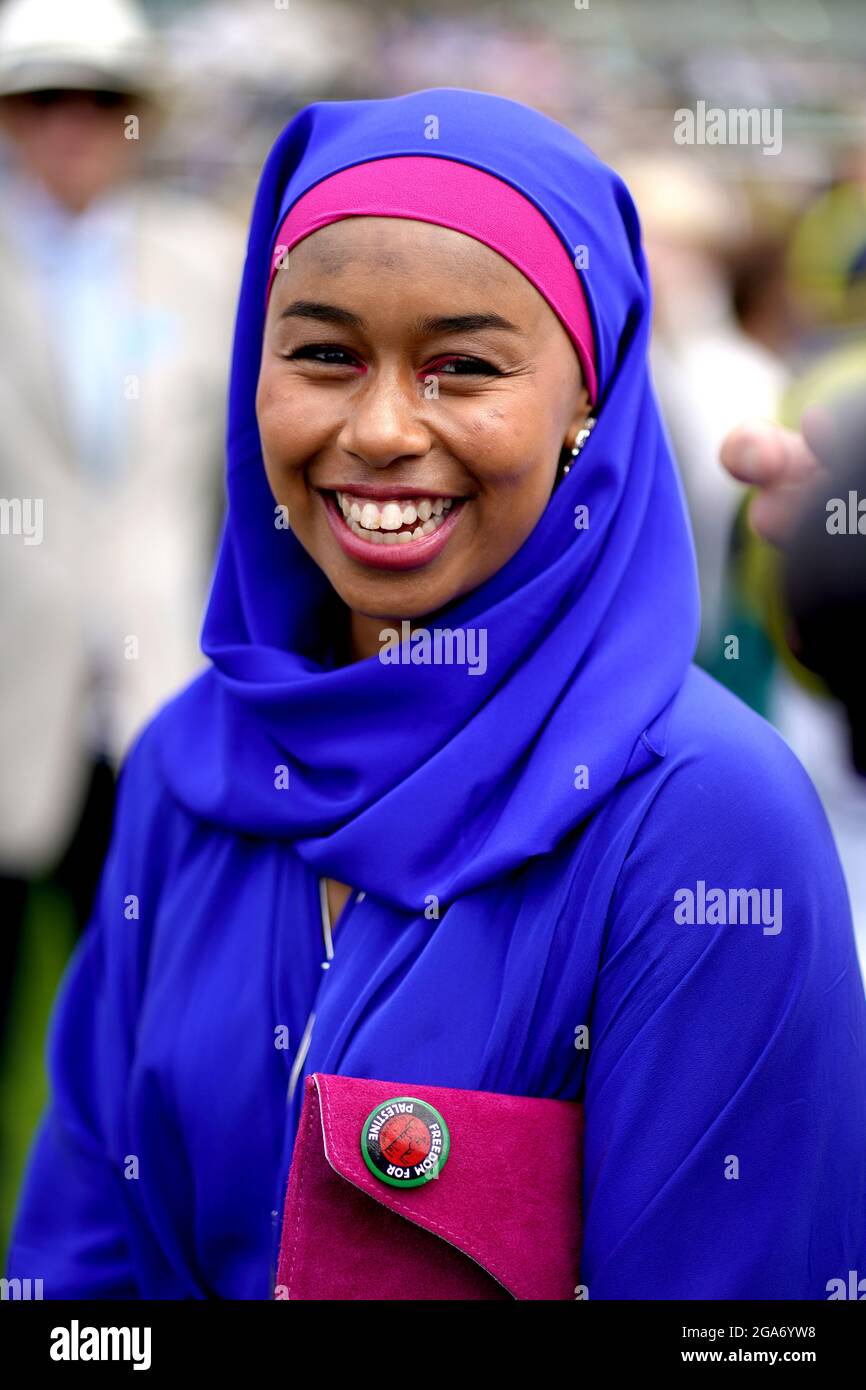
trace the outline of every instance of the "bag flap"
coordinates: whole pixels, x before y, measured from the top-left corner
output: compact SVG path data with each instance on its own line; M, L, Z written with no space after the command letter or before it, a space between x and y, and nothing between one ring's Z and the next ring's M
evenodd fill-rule
M579 1273L581 1161L584 1110L579 1102L353 1077L315 1072L306 1081L317 1088L325 1156L333 1171L377 1202L453 1246L475 1261L518 1300L573 1299ZM367 1167L361 1152L361 1134L370 1112L397 1096L414 1096L438 1109L450 1132L450 1150L439 1176L417 1187L395 1188L378 1179Z

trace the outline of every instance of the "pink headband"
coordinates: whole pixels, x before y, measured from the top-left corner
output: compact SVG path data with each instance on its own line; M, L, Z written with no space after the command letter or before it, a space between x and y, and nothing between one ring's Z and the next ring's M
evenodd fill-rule
M591 320L579 276L562 241L544 215L527 198L499 178L463 163L436 156L401 156L373 160L342 170L321 181L300 197L287 214L276 237L266 295L267 304L275 274L286 254L301 240L323 226L350 216L394 216L429 222L462 232L491 247L523 273L550 304L574 343L593 405L598 394Z

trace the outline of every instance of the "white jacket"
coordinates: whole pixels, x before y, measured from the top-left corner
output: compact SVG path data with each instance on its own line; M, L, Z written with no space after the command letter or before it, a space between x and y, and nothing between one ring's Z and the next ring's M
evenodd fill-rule
M0 872L30 875L50 870L65 847L81 806L91 749L90 632L102 632L113 677L111 754L117 763L138 728L203 662L198 639L223 502L224 440L231 334L243 259L243 227L198 200L140 183L122 195L134 201L128 262L132 303L154 322L171 325L142 357L139 343L117 367L123 458L117 481L98 488L84 473L72 443L72 421L64 408L56 353L86 350L86 343L68 342L44 304L30 261L0 209ZM58 274L63 274L62 247L53 247Z

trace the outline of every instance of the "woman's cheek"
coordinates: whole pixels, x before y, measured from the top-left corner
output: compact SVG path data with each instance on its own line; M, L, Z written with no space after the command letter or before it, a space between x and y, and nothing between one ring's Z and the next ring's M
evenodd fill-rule
M309 428L309 413L299 406L297 401L287 399L285 393L276 394L272 390L266 391L257 410L257 417L263 450L268 457L272 466L288 471L315 452L313 432Z
M534 447L530 447L532 438L521 424L507 418L487 419L474 423L467 442L465 437L461 444L455 440L452 447L456 458L463 458L470 473L485 487L507 486L519 481L525 473L530 471Z

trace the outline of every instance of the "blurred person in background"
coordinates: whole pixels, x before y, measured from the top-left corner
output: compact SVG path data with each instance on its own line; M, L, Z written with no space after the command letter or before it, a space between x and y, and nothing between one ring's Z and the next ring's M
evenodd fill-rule
M137 727L202 662L197 642L202 606L222 508L223 417L235 287L242 256L242 229L212 207L144 179L140 153L160 121L156 39L130 0L13 0L0 8L0 131L2 138L0 221L0 496L3 508L0 541L0 626L4 671L0 697L0 1039L2 1046L29 880L51 875L69 897L78 930L86 923L110 831L117 764Z
M848 884L861 968L866 978L866 869L863 848L866 838L866 685L860 640L866 628L866 565L863 538L866 533L866 395L860 392L837 398L831 412L813 407L804 415L804 433L754 422L738 426L723 443L722 463L731 476L751 485L745 520L754 546L764 545L774 552L776 563L765 570L779 648L786 665L786 687L799 692L801 718L787 717L784 731L815 780L833 830Z
M735 184L724 185L705 169L684 164L680 159L644 158L620 169L634 193L644 228L644 244L655 288L651 362L655 384L681 469L695 536L701 592L702 626L697 660L719 679L726 677L718 668L725 627L727 554L732 525L743 496L742 487L718 467L719 448L727 432L746 415L774 418L787 377L779 315L771 315L755 291L749 293L744 272L757 247L748 200ZM732 266L737 263L742 294L756 314L761 307L761 327L772 321L774 335L747 333L736 311ZM758 694L736 691L763 713Z
M840 163L839 176L807 203L794 230L786 270L802 323L811 325L802 342L800 366L779 404L780 432L754 421L735 431L722 453L729 475L764 489L754 503L747 497L734 522L728 632L740 630L739 615L750 611L765 636L766 714L790 744L815 783L832 826L848 885L861 965L866 974L866 782L863 766L861 688L854 667L863 665L858 640L865 614L860 558L865 533L828 528L830 499L866 498L863 402L866 398L866 180L861 156ZM827 472L820 488L808 499L799 482L820 466ZM748 699L737 680L739 662L730 662L727 684Z

